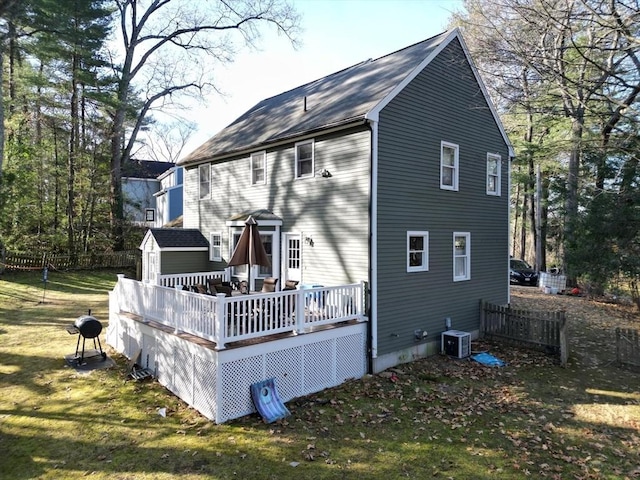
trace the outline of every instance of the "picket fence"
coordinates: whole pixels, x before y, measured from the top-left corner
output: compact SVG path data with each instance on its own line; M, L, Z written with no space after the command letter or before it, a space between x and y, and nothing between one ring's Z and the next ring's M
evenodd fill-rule
M128 268L135 267L140 254L139 250L131 250L116 252L105 252L99 253L95 252L76 254L78 255L43 253L19 253L0 250L0 273L7 271L11 272L41 270L46 267L52 270L76 270L100 268Z
M636 369L640 368L640 332L637 330L629 328L622 328L618 327L615 331L616 341L616 360L618 365L622 367Z
M494 305L482 300L481 305L481 314L480 335L493 339L498 339L539 348L559 354L561 365L566 366L568 359L568 347L566 315L564 311L549 312L545 311L529 311L518 309L514 309L509 306Z

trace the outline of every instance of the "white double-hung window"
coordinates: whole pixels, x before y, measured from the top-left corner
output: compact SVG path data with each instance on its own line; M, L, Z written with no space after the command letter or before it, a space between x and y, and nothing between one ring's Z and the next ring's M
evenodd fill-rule
M486 193L488 195L501 196L501 159L500 155L488 153L487 156L487 188Z
M440 188L443 189L457 191L458 189L459 173L459 149L458 145L443 141L442 140L441 145L440 181Z
M209 261L222 261L222 237L221 233L215 232L210 232L210 250Z
M295 144L295 178L299 178L314 177L314 143L312 139L308 141L300 142Z
M211 194L211 164L204 164L199 166L199 199L201 200L210 198Z
M470 236L470 232L453 232L453 282L461 281L470 279L471 251Z
M267 172L266 171L266 151L251 154L251 184L254 185L265 184Z
M407 272L429 271L428 261L429 235L427 231L407 231Z

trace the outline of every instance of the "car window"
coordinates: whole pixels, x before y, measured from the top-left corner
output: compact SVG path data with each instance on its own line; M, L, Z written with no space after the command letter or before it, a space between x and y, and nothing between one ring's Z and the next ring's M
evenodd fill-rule
M529 269L531 268L525 261L521 260L510 260L510 267L513 269Z

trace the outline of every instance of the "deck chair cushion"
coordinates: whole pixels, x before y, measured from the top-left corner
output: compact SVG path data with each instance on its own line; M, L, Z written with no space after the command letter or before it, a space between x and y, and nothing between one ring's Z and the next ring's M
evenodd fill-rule
M268 277L264 279L262 287L262 292L265 293L270 293L275 292L278 279L273 277Z
M210 291L211 295L215 295L221 293L225 294L227 297L232 296L232 287L221 284L216 284L215 286L211 285L210 286Z

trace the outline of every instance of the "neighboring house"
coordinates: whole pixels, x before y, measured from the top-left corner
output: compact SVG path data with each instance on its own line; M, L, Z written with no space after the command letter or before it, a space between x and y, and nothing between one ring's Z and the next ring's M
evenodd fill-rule
M255 217L273 266L256 268L250 277L260 279L269 276L300 281L302 285L335 285L366 281L369 287L368 299L370 370L375 372L438 351L440 335L448 327L477 334L481 299L502 305L509 300L509 169L513 150L457 28L374 60L369 60L260 102L177 164L185 169L183 227L200 230L210 243L209 263L200 270L224 270L248 215ZM237 279L246 278L246 267L230 272Z
M184 168L172 166L158 177L160 184L160 188L154 195L156 203L156 215L154 227L159 228L176 221L183 214L183 176Z
M135 225L152 227L156 225L157 211L155 194L161 190L161 181L158 177L172 168L174 164L167 162L163 162L132 159L123 165L122 184L124 219Z

